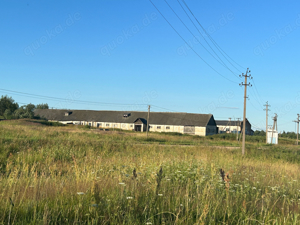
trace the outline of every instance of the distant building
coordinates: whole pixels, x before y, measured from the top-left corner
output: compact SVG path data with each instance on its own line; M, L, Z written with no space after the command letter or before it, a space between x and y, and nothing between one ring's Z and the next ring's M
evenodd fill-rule
M236 132L241 133L243 129L243 121L231 120L216 120L217 127L218 129L218 133L236 133L234 134L238 133ZM253 135L254 131L251 129L251 125L247 118L246 121L246 135Z
M97 128L131 130L141 132L145 132L147 128L147 112L142 112L134 111L130 112L116 111L104 111L82 110L67 110L45 109L36 109L34 112L36 116L47 119L49 121L56 121L65 124L85 125L89 125ZM163 112L151 112L149 120L149 131L158 132L175 132L187 134L203 136L212 135L217 133L217 128L216 123L212 114L177 113Z

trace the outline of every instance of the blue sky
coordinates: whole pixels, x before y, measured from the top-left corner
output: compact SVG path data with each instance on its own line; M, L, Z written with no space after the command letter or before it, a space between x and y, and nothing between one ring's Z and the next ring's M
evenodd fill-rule
M212 113L216 119L242 118L244 89L238 85L244 80L237 76L246 72L247 66L251 71L253 87L248 88L247 115L254 129L265 128L265 113L263 105L268 101L271 106L270 117L278 113L278 131L295 131L295 120L300 110L299 69L300 2L296 1L215 1L198 1L184 0L211 38L226 52L222 54L205 34L206 42L197 29L202 31L196 20L197 30L176 0L167 1L185 25L184 26L164 0L151 0L163 15L156 10L149 0L107 1L26 1L2 0L0 4L0 25L1 29L0 42L0 72L1 76L0 95L10 95L19 103L48 103L50 107L76 109L113 110L133 110L146 111L149 103L152 111L173 111L199 113ZM6 91L2 89L65 99L59 100L40 98ZM81 104L75 101L87 101L100 102L96 104L89 103ZM218 56L224 62L225 66L217 61ZM226 54L230 57L229 62L222 56ZM164 16L177 32L166 22ZM207 45L206 40L214 50ZM271 118L268 123L272 125Z

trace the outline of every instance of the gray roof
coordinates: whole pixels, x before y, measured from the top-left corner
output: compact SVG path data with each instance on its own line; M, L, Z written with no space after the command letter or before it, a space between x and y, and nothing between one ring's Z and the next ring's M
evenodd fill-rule
M235 126L240 125L244 122L243 121L231 120L232 121L226 120L215 120L217 126ZM246 125L247 123L250 124L247 118L246 121Z
M133 123L139 118L143 121L147 121L147 112L131 111L105 111L83 110L68 110L46 109L36 109L34 112L36 116L39 116L48 120L65 121L78 121L101 122L128 123ZM150 112L149 124L168 125L185 125L204 126L211 125L215 126L216 124L212 114L202 114L184 113L162 112ZM126 113L130 113L131 115L126 118L122 116ZM65 112L72 112L69 116L65 116Z

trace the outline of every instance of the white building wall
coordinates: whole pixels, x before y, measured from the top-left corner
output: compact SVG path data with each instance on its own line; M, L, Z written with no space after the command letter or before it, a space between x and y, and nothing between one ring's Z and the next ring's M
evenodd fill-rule
M149 131L154 132L172 132L183 133L184 131L184 127L182 126L165 125L154 124L150 124L150 126Z
M240 134L241 130L241 127L239 126L222 126L218 125L217 127L219 128L219 133L236 133L237 129Z
M71 123L78 125L91 125L91 126L100 128L105 129L113 129L134 130L134 123L122 123L104 122L84 121L57 121L64 124ZM184 126L163 125L155 124L150 124L149 127L149 131L154 132L171 132L184 133ZM196 126L195 129L195 135L203 136L215 134L216 132L216 127L214 126L200 127Z

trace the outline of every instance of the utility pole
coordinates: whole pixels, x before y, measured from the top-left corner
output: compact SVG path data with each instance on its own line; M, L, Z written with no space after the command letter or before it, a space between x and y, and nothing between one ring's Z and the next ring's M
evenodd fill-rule
M266 109L264 109L266 112L266 145L268 142L268 111L270 111L268 108L270 105L268 104L268 100L264 106L266 107Z
M298 142L299 128L299 121L300 123L299 119L300 115L298 113L297 116L297 120L292 122L298 123L297 124L297 144L298 146Z
M277 117L278 117L276 113L275 114L275 115L273 119L274 120L272 132L271 143L272 145L273 141L273 134L275 130L275 126L276 128L276 132L278 130L277 125Z
M148 139L149 122L150 112L150 105L148 105L148 109L147 122L146 136Z
M247 86L253 86L249 83L247 83L247 78L252 79L251 74L247 74L251 72L248 67L245 75L243 72L241 76L240 74L240 77L244 77L245 79L245 83L243 83L243 82L238 85L243 86L244 86L244 104L243 121L243 136L242 151L242 155L246 154L245 153L245 143L246 127L246 107L247 91Z
M236 136L236 140L238 141L239 140L238 135L238 128L240 124L240 122L239 124L240 120L239 122L240 118L237 118L238 121L236 125L237 132L235 133L237 133Z

